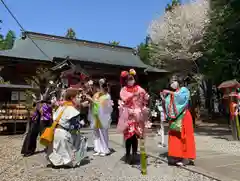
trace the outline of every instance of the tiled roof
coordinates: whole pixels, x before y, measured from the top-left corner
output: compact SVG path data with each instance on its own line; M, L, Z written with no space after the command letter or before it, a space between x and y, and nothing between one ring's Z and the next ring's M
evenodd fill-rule
M123 66L138 68L148 68L148 71L159 72L167 72L161 69L152 68L142 62L138 56L134 54L134 50L128 47L118 46L112 46L107 44L88 41L82 40L74 40L63 37L42 34L29 32L26 32L27 35L25 39L20 39L16 40L14 47L10 50L0 51L0 56L4 56L13 57L23 58L31 60L52 61L54 57L61 58L67 58L82 61L90 62ZM34 41L41 50L39 50L33 42Z

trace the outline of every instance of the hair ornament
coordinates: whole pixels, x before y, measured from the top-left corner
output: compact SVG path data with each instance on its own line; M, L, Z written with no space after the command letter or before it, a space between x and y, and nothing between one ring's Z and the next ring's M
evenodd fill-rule
M129 72L130 75L135 76L136 75L136 71L134 69L130 69Z
M86 83L89 85L93 85L94 82L91 80L90 80Z
M107 81L103 78L99 80L99 85L102 85Z
M130 74L126 71L122 71L121 74L121 76L122 78L128 76Z

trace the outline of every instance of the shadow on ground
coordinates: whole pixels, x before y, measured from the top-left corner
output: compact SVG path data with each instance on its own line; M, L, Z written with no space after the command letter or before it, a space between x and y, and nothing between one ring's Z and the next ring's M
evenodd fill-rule
M38 151L34 152L33 156L34 155L40 154L46 152L46 150L45 149Z
M88 158L84 158L81 162L80 165L74 166L75 167L67 166L53 166L52 164L48 164L47 167L47 168L60 169L67 169L78 168L82 166L84 166L90 163L91 159L87 157Z
M164 152L164 153L159 154L159 157L164 158L168 158L168 152Z
M133 164L131 165L140 165L141 163L141 155L138 153L135 158L135 160ZM125 162L125 157L126 159L125 154L120 160L124 162ZM148 158L150 157L146 156L148 160ZM149 163L148 165L150 165Z
M87 152L93 152L94 151L94 147L87 147ZM110 152L110 154L108 155L110 155L116 152L117 151L112 148L109 148Z
M207 136L211 136L217 139L233 140L232 139L232 134L230 128L226 125L218 125L216 124L211 126L209 125L202 125L202 126L200 125L195 128L195 133L197 133L199 135Z

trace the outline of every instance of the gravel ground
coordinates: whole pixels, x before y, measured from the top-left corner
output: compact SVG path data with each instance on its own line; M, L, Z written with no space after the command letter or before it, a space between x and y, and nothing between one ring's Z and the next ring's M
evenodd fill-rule
M216 138L212 136L202 135L195 135L195 137L196 147L198 151L205 150L209 150L222 153L226 153L232 155L240 156L240 142L238 141L229 141L225 139L217 138ZM157 150L157 145L161 139L161 137L159 136L155 136L152 138L150 137L148 138L150 141L146 141L147 145L155 143L154 144ZM168 142L168 137L169 136L165 135L165 144L169 143ZM154 140L154 142L151 141L152 140ZM167 148L166 149L167 151Z
M218 152L225 153L233 155L240 156L240 142L238 141L229 141L224 139L216 138L215 138L211 136L204 136L198 135L196 136L195 137L198 151L199 150L206 149Z
M139 166L133 167L125 164L121 159L124 154L124 149L120 146L110 142L111 149L112 148L116 151L107 157L92 157L92 152L89 152L89 162L84 163L81 167L73 169L56 169L46 168L47 163L43 153L40 153L28 158L23 159L20 155L20 151L22 142L22 136L13 137L0 137L0 143L1 164L0 181L56 181L77 181L79 180L84 181L86 180L91 181L98 180L111 181L122 180L127 181L136 180L143 181L148 180L153 181L157 180L168 181L212 181L212 180L197 174L175 167L171 167L153 158L148 158L148 176L141 176L140 173Z
M21 154L20 155L21 149L23 136L22 135L18 136L20 135L16 136L1 136L0 139L0 158L1 156L0 163L0 174L10 167L13 163L17 162L22 159Z

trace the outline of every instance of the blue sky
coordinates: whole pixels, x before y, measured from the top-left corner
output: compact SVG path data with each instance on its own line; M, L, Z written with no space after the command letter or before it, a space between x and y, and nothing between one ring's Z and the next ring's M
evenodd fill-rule
M84 39L93 41L106 42L114 40L119 41L121 45L134 47L142 41L143 41L147 33L148 26L152 20L158 17L162 14L167 3L172 0L123 0L119 1L109 0L32 0L5 0L5 2L26 30L31 31L62 36L64 36L68 28L73 28L75 31L79 39ZM10 29L15 31L18 36L20 33L20 29L14 20L7 12L3 5L0 3L0 18L3 22L1 33L5 34Z

